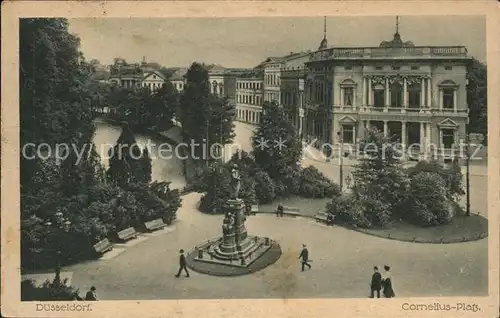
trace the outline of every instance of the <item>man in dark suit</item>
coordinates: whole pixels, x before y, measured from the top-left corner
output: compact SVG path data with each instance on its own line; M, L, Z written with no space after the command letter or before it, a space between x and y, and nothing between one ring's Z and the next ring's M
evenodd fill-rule
M307 266L310 270L311 266L308 262L309 258L308 257L308 250L305 244L301 245L303 246L302 250L299 256L299 260L301 257L301 270L304 271L306 265Z
M376 266L374 266L374 272L372 276L371 285L370 283L371 291L370 298L374 298L374 293L376 290L377 294L377 298L380 298L381 283L382 279L381 275L378 271L378 267Z
M179 263L180 267L178 272L175 276L175 277L179 277L181 273L181 272L183 269L186 273L186 277L190 277L187 267L187 264L183 249L181 249L180 252Z
M88 292L86 294L85 301L95 301L99 300L97 298L96 291L96 287L92 286Z

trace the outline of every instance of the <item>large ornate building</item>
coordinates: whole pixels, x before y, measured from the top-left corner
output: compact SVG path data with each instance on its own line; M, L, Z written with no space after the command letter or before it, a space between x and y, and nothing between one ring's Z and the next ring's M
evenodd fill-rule
M472 60L463 46L416 46L411 42L403 42L397 28L392 41L385 41L376 47L321 48L310 56L310 61L306 62L305 91L305 135L310 139L319 139L318 144L336 144L341 143L347 146L356 146L365 134L366 129L374 127L395 140L399 140L404 147L411 145L413 152L423 154L425 149L438 153L442 158L459 149L459 140L465 138L465 129L468 119L468 109L466 101L467 67Z

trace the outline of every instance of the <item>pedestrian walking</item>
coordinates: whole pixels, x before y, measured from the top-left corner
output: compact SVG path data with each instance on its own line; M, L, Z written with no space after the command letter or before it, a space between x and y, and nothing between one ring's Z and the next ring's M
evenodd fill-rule
M96 301L98 300L96 292L96 287L94 286L92 286L88 292L86 294L85 301Z
M174 276L179 277L180 275L182 270L184 270L186 274L186 277L190 277L189 272L187 268L187 264L185 254L184 256L184 251L182 248L180 251L179 261L179 265L180 267L178 273Z
M376 291L377 297L378 298L380 298L380 291L382 288L382 277L379 271L377 266L374 266L374 273L373 273L370 285L371 291L370 298L374 298L374 295Z
M306 265L309 269L311 269L311 265L309 263L309 253L307 248L305 244L302 245L302 250L299 256L299 259L301 259L301 271L304 271Z
M386 265L384 267L385 272L382 276L382 282L383 294L386 298L390 298L395 297L395 295L393 287L393 279L390 270L390 266Z

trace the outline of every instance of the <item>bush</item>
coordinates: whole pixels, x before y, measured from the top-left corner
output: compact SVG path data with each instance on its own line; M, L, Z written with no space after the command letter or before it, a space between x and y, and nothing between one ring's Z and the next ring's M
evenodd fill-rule
M189 179L188 186L189 190L190 190L202 193L208 191L207 177L209 176L211 172L209 168L205 166L199 166L199 165L194 167L191 173L191 175Z
M446 168L439 162L434 160L432 161L420 161L413 167L408 168L407 173L411 177L421 172L426 172L438 174L445 182L446 194L447 198L456 202L460 199L459 198L465 194L465 192L463 189L463 175L460 166L457 164L452 165L450 168Z
M276 198L276 184L269 176L266 172L261 170L256 173L254 177L255 183L255 193L259 204L264 204L270 202Z
M385 202L376 198L372 197L366 197L359 201L359 203L363 207L364 211L363 215L369 220L372 225L379 226L383 227L388 225L390 223L392 215L391 204Z
M449 223L453 216L455 207L447 197L447 191L445 182L442 177L438 174L430 172L418 172L411 177L411 194L408 201L409 207L406 218L409 222L423 226L429 226Z
M328 203L326 208L328 213L335 215L335 220L337 223L364 228L368 228L372 226L371 222L364 216L364 209L363 205L352 196L335 196L330 203Z
M67 285L67 279L61 282L61 283L46 281L40 286L36 286L32 280L23 280L21 283L21 301L64 301L83 300L79 295L79 290Z
M283 170L285 170L281 179L284 188L283 191L284 195L295 195L300 193L301 179L301 171L299 168L295 168L290 166L288 166Z
M300 195L310 198L320 198L337 196L341 194L340 187L332 182L326 177L316 168L312 166L309 166L301 171L300 186Z

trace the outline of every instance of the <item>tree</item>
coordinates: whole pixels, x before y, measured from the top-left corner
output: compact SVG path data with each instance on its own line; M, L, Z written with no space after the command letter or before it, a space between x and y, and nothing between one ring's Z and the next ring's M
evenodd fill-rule
M124 189L128 188L129 184L140 182L146 182L151 179L151 175L147 176L145 173L145 167L144 162L147 161L142 159L143 154L140 148L137 144L134 135L128 126L125 126L117 141L116 146L110 150L111 154L109 161L109 166L107 173L109 179Z
M223 213L223 209L231 195L231 179L230 170L225 166L217 164L213 164L211 169L206 170L203 180L204 188L206 189L206 193L200 201L200 210L206 212L212 213L216 212Z
M290 167L298 171L302 148L292 125L286 118L283 109L274 102L264 102L263 109L260 125L252 138L253 151L253 155L258 166L267 172L272 179L278 179L285 174L286 167Z
M80 145L89 142L92 137L94 129L90 107L90 103L86 100L89 96L85 83L90 73L90 67L84 60L79 48L79 39L68 32L68 23L66 19L37 18L20 20L20 128L21 146L31 142L35 144L46 143L53 146L57 143L76 144ZM35 171L35 162L23 156L21 160L21 183L26 187L30 182Z
M379 225L385 225L393 215L397 215L401 210L401 204L406 201L409 185L409 180L403 169L396 150L389 138L384 136L380 131L374 129L368 131L368 136L363 142L366 155L360 159L360 163L353 173L354 181L353 192L358 199L365 203L367 217L372 224Z
M265 171L260 170L256 173L254 177L255 183L255 194L257 199L260 204L268 203L276 198L276 190L275 192L276 184Z
M209 147L217 142L221 146L232 142L235 137L233 119L235 115L235 105L229 102L228 97L219 97L211 94L210 99L210 107L211 111L209 129L209 140L210 142ZM221 153L218 154L220 157Z
M487 127L487 65L474 58L468 70L467 76L468 80L467 91L467 103L470 110L469 116L470 120L469 128L469 132L476 133L480 133L486 136L488 132Z
M143 179L146 183L150 183L152 179L152 160L149 154L149 152L147 147L146 145L143 151L140 160L140 164L142 168L143 174Z
M208 135L209 123L211 114L210 101L210 91L208 77L208 72L205 66L195 62L191 66L187 72L185 89L180 100L180 113L179 119L182 125L183 141L189 144L192 142L206 146L208 144L203 141ZM194 154L196 158L202 157L203 151L203 147L195 147Z
M177 90L173 86L169 81L163 87L153 93L152 99L150 105L147 105L149 110L149 116L147 120L148 126L152 127L154 130L158 130L160 131L168 129L171 127L171 122L175 114L179 107L179 102Z

